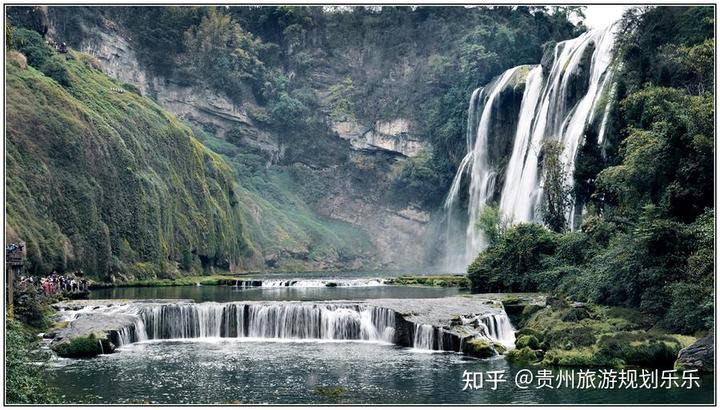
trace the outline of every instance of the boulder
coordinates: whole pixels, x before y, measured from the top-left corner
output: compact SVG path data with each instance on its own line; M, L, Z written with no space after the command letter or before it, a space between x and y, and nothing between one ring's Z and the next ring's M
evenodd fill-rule
M475 338L465 343L463 347L463 353L467 354L471 356L482 358L489 358L497 354L491 342L485 339Z
M696 369L702 372L712 373L714 368L714 329L708 335L700 339L691 345L681 350L675 363L675 368L679 369L688 370Z

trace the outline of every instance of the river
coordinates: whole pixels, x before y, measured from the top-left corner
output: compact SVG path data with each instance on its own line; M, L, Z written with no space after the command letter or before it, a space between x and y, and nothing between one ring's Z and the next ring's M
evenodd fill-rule
M500 358L480 360L455 353L422 351L379 342L257 339L200 338L196 339L153 340L123 346L114 353L91 359L54 359L50 367L51 383L57 386L68 401L80 403L258 403L284 404L311 403L420 404L435 403L476 404L543 403L627 403L713 403L713 376L703 377L694 389L625 389L521 388L515 384L515 376L521 369ZM373 285L367 286L250 288L244 289L227 286L193 286L150 288L113 288L93 291L92 298L176 298L193 299L197 302L216 301L356 300L370 298L434 298L462 294L459 289ZM498 383L494 391L488 382L480 389L464 389L463 375L465 371L483 373L501 371L506 381ZM557 374L562 369L549 369Z

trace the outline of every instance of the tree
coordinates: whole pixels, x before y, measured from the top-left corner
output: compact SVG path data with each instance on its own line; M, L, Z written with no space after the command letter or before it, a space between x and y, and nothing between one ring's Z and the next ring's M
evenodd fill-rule
M563 232L567 227L566 215L569 209L570 204L568 188L566 184L566 174L561 158L563 150L563 145L557 141L547 141L543 148L543 169L544 173L543 184L543 199L541 205L541 212L543 216L543 220L554 232Z
M185 34L185 47L191 73L207 81L214 87L236 97L242 94L241 80L250 80L260 84L263 80L264 65L258 56L264 46L261 40L245 30L232 20L231 16L216 8L211 8L206 16L204 16L197 27L191 27Z
M509 226L509 221L503 218L502 212L498 207L490 206L486 206L482 211L475 225L482 231L489 246L495 246Z

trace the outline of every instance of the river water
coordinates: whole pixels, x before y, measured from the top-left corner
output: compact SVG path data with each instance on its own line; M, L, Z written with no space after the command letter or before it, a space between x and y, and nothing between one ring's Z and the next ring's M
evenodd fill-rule
M205 338L197 339L150 341L127 345L112 354L84 360L56 359L51 364L51 383L58 387L67 401L81 403L260 403L281 404L310 403L420 404L431 403L481 404L538 403L713 403L713 377L704 377L694 389L577 389L519 388L513 380L520 369L501 359L477 360L455 353L430 353L383 343L354 341L297 341L262 339ZM460 289L384 286L248 288L240 289L227 286L153 288L118 288L93 291L92 298L190 298L197 302L210 301L222 302L248 300L355 300L369 298L433 298L460 294ZM495 391L486 383L482 389L464 391L463 371L476 372L502 371L507 382L498 383Z

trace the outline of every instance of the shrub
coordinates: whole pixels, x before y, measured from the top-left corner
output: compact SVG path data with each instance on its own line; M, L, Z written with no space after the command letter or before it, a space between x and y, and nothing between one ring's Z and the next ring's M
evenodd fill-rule
M44 74L53 79L61 85L67 87L71 85L71 78L68 70L64 63L64 57L60 55L54 55L43 63L40 69Z
M470 266L468 272L474 290L484 292L532 292L538 290L538 282L535 273L541 268L546 257L553 254L557 245L556 235L541 225L531 223L514 225L503 234L496 245L482 252Z
M101 354L103 351L100 340L92 333L90 335L73 338L68 342L57 345L54 349L59 356L71 358L79 358L92 357Z
M523 335L518 338L515 343L516 348L521 348L528 347L531 349L536 350L540 348L540 344L538 340L535 336L529 335Z
M601 336L598 341L598 353L605 357L623 360L626 364L631 365L659 367L672 367L682 346L680 342L671 336L659 335L654 335L641 331L636 332L619 332Z
M52 50L47 45L44 39L38 32L22 28L17 28L13 34L11 47L19 51L26 56L28 64L38 69L49 59L52 54Z
M5 359L6 371L5 375L6 397L7 402L12 404L33 403L37 404L58 402L57 393L47 385L43 368L35 364L39 361L43 361L47 359L46 355L40 355L33 335L23 327L21 323L15 320L6 320L5 347L6 354Z
M535 351L528 347L522 347L524 348L510 350L507 354L506 357L508 361L517 364L522 365L526 365L534 363L541 359L541 351Z
M488 358L494 356L496 353L493 347L489 341L482 339L474 339L467 342L464 346L464 352L470 355L481 358Z

